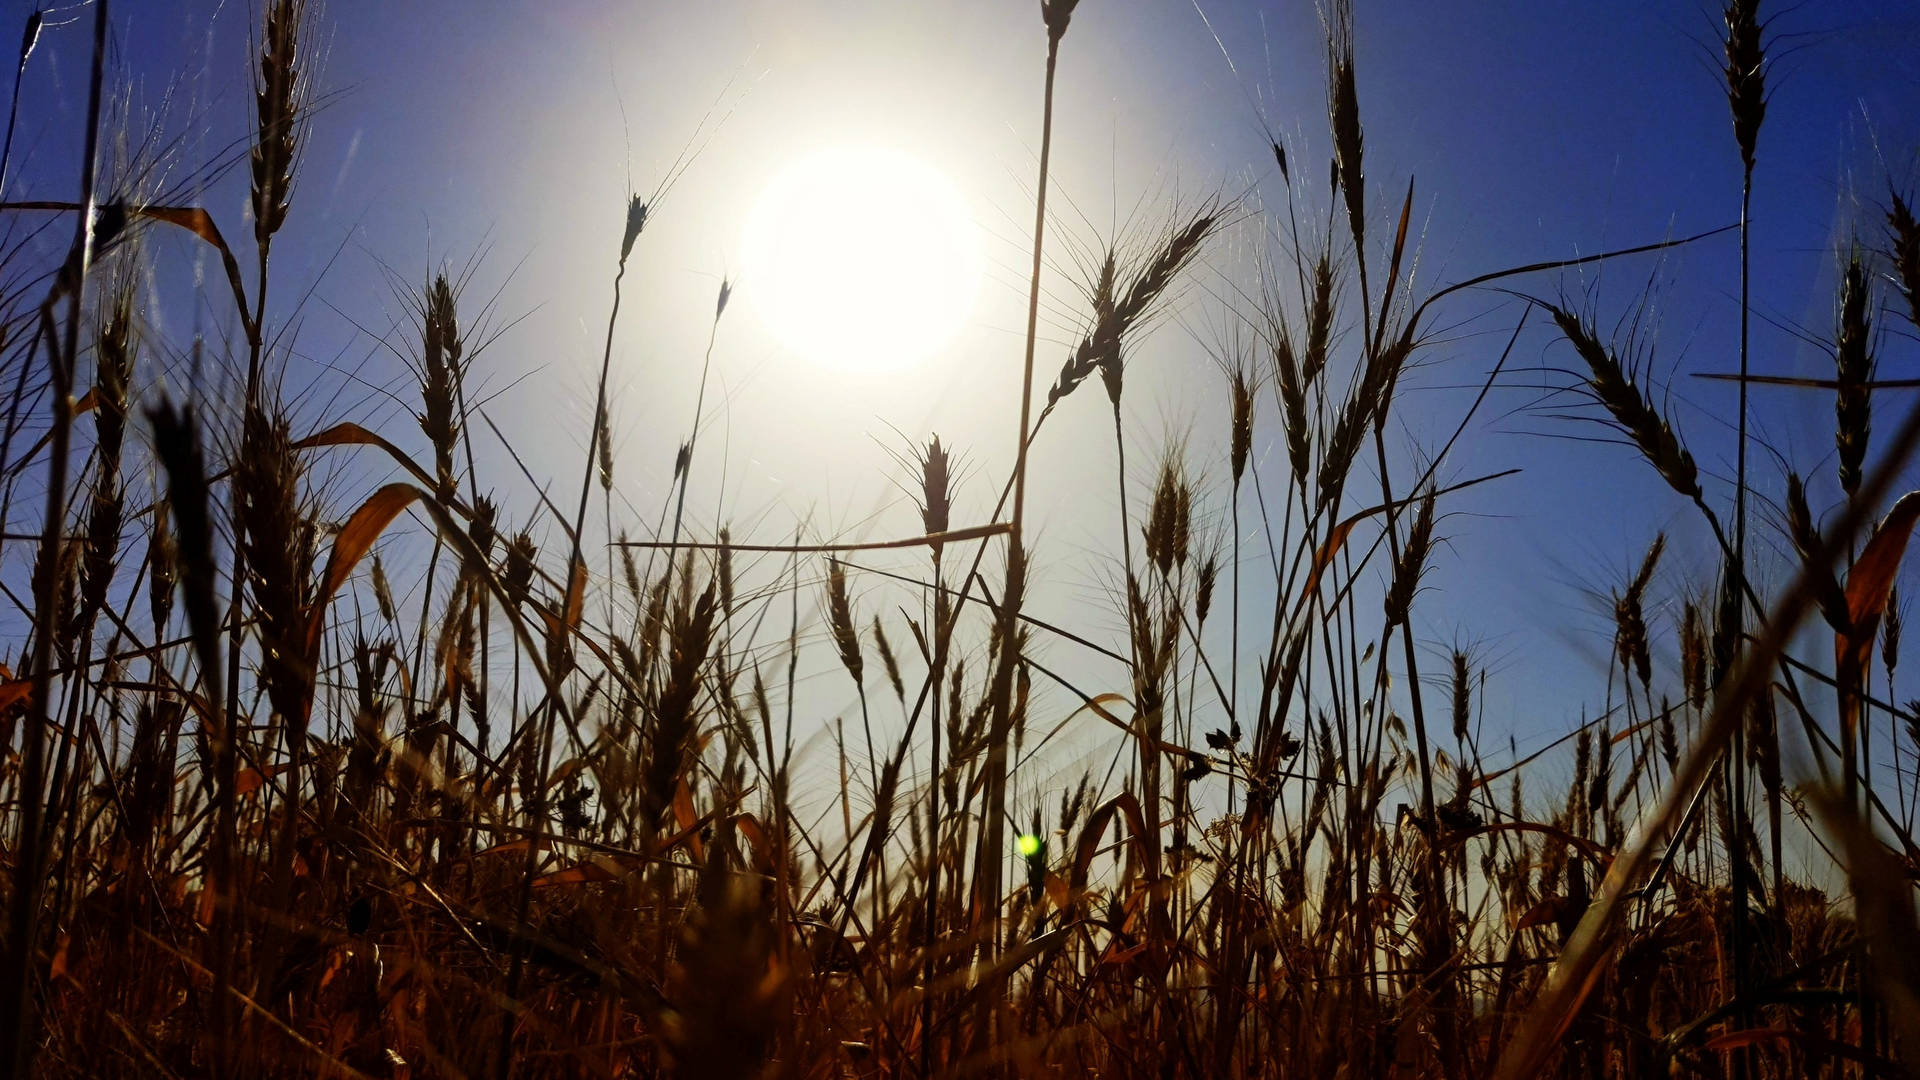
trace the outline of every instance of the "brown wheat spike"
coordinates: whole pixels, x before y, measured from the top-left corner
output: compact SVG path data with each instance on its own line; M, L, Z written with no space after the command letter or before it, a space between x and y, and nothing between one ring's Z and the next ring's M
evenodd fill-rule
M118 469L129 410L129 388L136 361L133 306L135 275L129 270L118 277L107 300L97 329L94 414L99 458Z
M971 743L972 736L965 726L967 722L967 710L963 708L963 698L966 665L964 657L957 659L948 681L947 741L951 749L950 766L957 766L963 756L962 746ZM949 798L947 802L952 805L953 800Z
M1726 34L1724 42L1725 67L1724 71L1735 136L1746 172L1750 175L1754 169L1757 138L1766 113L1765 58L1762 38L1764 25L1758 18L1759 0L1729 0L1724 12Z
M1069 356L1048 395L1049 409L1097 370L1109 381L1109 397L1117 403L1120 386L1121 348L1128 335L1144 323L1177 274L1193 259L1220 221L1218 215L1207 211L1195 214L1184 226L1173 230L1133 278L1123 294L1115 292L1116 257L1109 249L1094 294L1095 318L1091 329Z
M648 208L641 197L637 195L630 195L625 219L619 264L624 267L634 245L645 226L648 216Z
M1140 685L1140 679L1155 668L1152 662L1158 651L1155 642L1151 615L1144 595L1135 576L1130 573L1128 577L1128 627L1133 640L1134 655L1139 659L1136 671L1136 686ZM1137 699L1135 703L1137 709L1144 712L1150 707L1146 702Z
M1237 489L1241 481L1250 455L1253 413L1253 390L1251 378L1243 365L1236 364L1230 373L1230 403L1231 407L1229 461L1233 485Z
M156 499L148 541L147 559L149 567L149 613L156 640L164 640L172 611L174 591L178 581L178 564L169 526L170 514L167 499Z
M1079 0L1042 0L1041 6L1043 21L1050 40L1056 44L1066 33L1070 20Z
M250 156L252 209L257 243L263 250L285 221L298 149L298 137L304 109L303 58L298 48L304 15L304 0L275 0L268 6L259 51L259 74L255 85L256 137Z
M1401 335L1369 355L1366 360L1357 401L1368 409L1362 423L1379 423L1391 403L1394 387L1406 361L1411 354L1414 343L1411 337Z
M707 659L713 626L714 590L711 583L689 610L674 620L671 635L667 677L655 709L643 782L639 793L643 825L649 834L656 828L660 812L670 804L698 726L695 704L700 689L699 672Z
M1830 564L1813 558L1820 549L1821 539L1807 503L1803 485L1797 473L1789 472L1784 505L1786 530L1795 549L1815 584L1816 598L1823 616L1831 628L1841 633L1847 633L1851 625L1851 618L1845 593Z
M1871 353L1871 290L1858 250L1851 252L1842 277L1835 351L1836 373L1836 440L1841 486L1850 498L1859 488L1871 428L1871 390L1867 384L1873 379L1875 363Z
M1889 235L1888 257L1892 266L1897 288L1907 302L1909 318L1916 328L1920 328L1920 226L1908 204L1896 190L1890 193L1891 208L1886 215Z
M640 571L632 553L633 549L628 545L630 538L624 527L619 534L619 549L621 561L622 584L637 613L643 608L646 601L645 590L641 580Z
M172 768L161 763L164 724L153 703L144 699L138 707L132 751L129 762L125 818L121 825L130 844L137 850L144 850L152 840L156 827L161 822L174 779Z
M1340 495L1347 475L1361 444L1371 406L1366 397L1364 388L1359 388L1342 409L1323 448L1317 479L1316 512L1324 510Z
M1313 271L1312 300L1307 313L1307 331L1301 376L1304 386L1310 387L1325 369L1327 363L1335 318L1334 277L1330 253L1323 250L1316 259Z
M830 560L828 579L828 612L830 629L842 663L857 685L863 682L863 658L851 610L843 564L836 560Z
M1591 371L1585 387L1672 488L1683 496L1698 499L1701 494L1695 463L1670 424L1639 389L1612 349L1602 344L1576 314L1554 305L1547 305L1562 332Z
M1273 348L1274 382L1281 409L1289 466L1296 483L1304 487L1309 466L1310 442L1305 381L1299 369L1288 330L1283 319L1276 319Z
M1384 603L1388 629L1398 626L1406 620L1432 545L1435 503L1435 492L1430 488L1421 500L1407 536Z
M1710 639L1710 684L1717 689L1731 670L1738 647L1741 631L1742 600L1739 585L1739 571L1736 567L1724 566L1718 580L1716 609Z
M872 629L876 644L888 682L894 690L898 698L904 706L904 685L898 664L877 614L872 621Z
M416 418L434 451L436 495L444 501L451 501L457 492L455 457L460 429L458 402L463 345L458 322L456 293L444 274L438 274L418 300L422 325L422 347L420 374L423 408Z
M168 501L176 539L177 564L184 600L184 607L195 650L208 691L207 701L220 703L219 622L215 601L214 532L209 514L207 481L196 416L191 405L177 407L164 399L148 413L154 434L155 451L169 479Z
M390 623L397 619L397 612L393 598L389 578L385 571L382 555L377 550L373 556L370 571L370 576L378 610L382 618Z
M538 549L530 533L523 531L516 535L506 548L502 579L502 586L508 597L516 605L524 605L530 598L529 590L535 571Z
M666 615L670 576L664 572L655 582L649 594L641 625L639 640L640 667L644 671L651 671L659 650L660 642L666 626Z
M1192 515L1193 492L1191 484L1183 480L1176 489L1170 545L1176 567L1183 569L1190 555L1192 546Z
M1664 533L1659 533L1651 544L1638 571L1623 594L1617 596L1615 605L1617 654L1624 666L1629 664L1645 688L1650 684L1651 658L1644 612L1644 594L1664 547Z
M1164 243L1133 280L1123 297L1115 304L1114 317L1117 328L1123 333L1144 320L1153 304L1160 298L1177 274L1196 254L1219 222L1219 217L1210 211L1197 214L1183 227L1172 231Z
M1329 112L1337 172L1359 258L1365 259L1363 136L1360 122L1354 61L1353 16L1351 0L1336 0L1328 16Z
M694 551L690 549L682 553L678 566L678 590L673 607L673 619L677 621L685 621L690 615L694 598Z
M928 535L937 535L950 529L952 469L951 457L936 434L932 436L924 450L919 454L920 490L919 508L923 530ZM936 543L932 546L937 553L940 545Z
M483 559L491 556L492 549L497 537L497 506L488 496L481 495L474 498L473 513L467 530L475 549Z
M595 444L597 459L597 476L603 491L610 491L613 483L614 471L613 457L611 447L611 435L606 406L603 400L598 408L595 421L597 430Z
M1170 455L1163 460L1146 523L1142 527L1146 559L1164 577L1170 577L1176 558L1176 522L1181 485L1173 459Z
M57 544L51 551L43 547L36 550L29 580L36 596L46 595L54 597L54 610L36 622L34 633L48 635L63 663L73 663L72 644L81 630L76 617L77 599L75 579L84 544L79 538L71 538L66 542Z
M1681 631L1681 663L1683 688L1688 702L1698 709L1704 707L1707 687L1707 640L1704 622L1699 606L1690 600L1685 603Z
M1077 349L1070 353L1048 395L1048 408L1069 394L1086 378L1100 368L1102 359L1110 349L1117 349L1118 338L1114 317L1114 293L1117 268L1117 254L1110 246L1106 252L1091 296L1094 315L1092 327Z
M305 656L306 613L312 598L315 530L302 506L300 457L293 447L288 419L262 405L247 409L236 476L242 539L264 654L263 672L271 704L285 722L303 725L313 677Z
M1195 602L1195 616L1197 626L1204 626L1210 610L1218 572L1218 564L1216 556L1210 552L1199 567Z
M1456 648L1451 651L1451 703L1453 732L1458 743L1464 747L1469 733L1471 705L1471 687L1469 657L1464 650Z
M133 280L131 274L123 274L110 296L96 333L95 418L96 432L95 477L88 511L86 553L81 566L81 622L87 622L104 605L117 558L124 507L121 461L128 410L128 389L135 361L132 330Z

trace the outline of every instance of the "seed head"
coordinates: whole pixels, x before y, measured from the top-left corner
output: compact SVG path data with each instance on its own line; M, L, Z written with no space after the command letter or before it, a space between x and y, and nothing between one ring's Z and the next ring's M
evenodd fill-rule
M1457 648L1452 651L1451 659L1452 717L1454 734L1457 742L1464 746L1469 730L1471 706L1471 688L1469 659L1465 651Z
M177 563L168 523L169 515L167 502L164 498L156 501L148 543L149 581L149 606L155 641L165 640L173 604L173 594L178 581Z
M1807 502L1803 484L1796 473L1789 473L1785 499L1785 521L1789 537L1815 584L1816 597L1823 616L1832 628L1845 634L1851 625L1850 609L1844 592L1829 563L1818 558L1821 539Z
M1359 114L1354 59L1352 0L1336 0L1329 24L1329 109L1338 185L1344 196L1351 230L1358 250L1365 251L1363 137Z
M1687 699L1697 710L1705 706L1707 681L1707 640L1704 621L1699 607L1691 601L1685 604L1681 632L1681 660L1683 688Z
M461 361L464 349L458 325L456 292L444 273L436 275L417 300L422 332L420 367L422 410L417 416L418 423L435 451L436 496L450 503L457 491L456 453L460 431L458 402L462 372Z
M1218 565L1216 557L1210 553L1199 567L1195 606L1196 626L1203 626L1210 611L1212 599L1217 577Z
M863 682L863 660L849 600L844 569L841 563L835 560L829 562L828 589L828 612L830 628L843 665L857 684Z
M1231 403L1230 440L1230 465L1233 484L1237 488L1241 482L1250 454L1252 429L1253 395L1251 381L1244 367L1236 366L1231 373L1230 398Z
M877 614L872 620L872 629L885 673L889 683L895 691L896 697L904 703L904 685L898 664Z
M529 589L534 573L538 550L530 533L522 531L507 546L501 584L514 604L524 604L529 596Z
M252 211L257 242L263 250L285 221L298 146L298 133L304 107L299 39L303 20L303 0L275 0L268 7L258 51L259 70L255 85L256 133L250 157Z
M1766 109L1764 45L1762 39L1764 26L1758 18L1759 0L1729 0L1724 11L1726 33L1724 48L1727 91L1735 135L1745 169L1750 176L1754 166L1758 132L1764 119Z
M950 455L935 434L919 457L920 475L920 498L919 505L924 532L929 535L944 533L950 529L951 491L952 476ZM937 553L940 545L936 542L934 548Z
M1649 462L1678 494L1697 499L1701 492L1694 460L1680 441L1670 422L1657 410L1634 381L1612 349L1602 344L1577 315L1558 307L1550 307L1557 325L1591 371L1585 387L1594 400L1606 410L1615 425L1628 435Z
M482 557L488 557L497 537L496 526L497 508L488 496L476 496L474 503L474 512L468 527L469 536Z
M1421 500L1385 600L1385 610L1388 628L1400 625L1406 619L1432 544L1435 503L1435 494L1430 488Z
M1041 4L1042 16L1050 41L1057 43L1064 35L1078 0L1042 0Z
M1874 359L1871 353L1871 292L1865 268L1857 250L1851 254L1842 275L1835 351L1836 369L1836 445L1842 489L1851 497L1858 491L1871 427L1871 390L1867 384L1873 379Z
M621 248L620 264L624 266L637 239L645 226L648 214L648 208L640 196L632 195L629 199Z

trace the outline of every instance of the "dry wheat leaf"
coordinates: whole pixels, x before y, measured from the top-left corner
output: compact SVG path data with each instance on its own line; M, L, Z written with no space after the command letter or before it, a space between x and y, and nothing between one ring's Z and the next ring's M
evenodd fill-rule
M308 616L306 655L311 658L317 654L327 608L332 596L387 527L408 505L426 497L424 492L411 484L395 483L382 488L362 503L342 526L336 538L321 585L314 598Z

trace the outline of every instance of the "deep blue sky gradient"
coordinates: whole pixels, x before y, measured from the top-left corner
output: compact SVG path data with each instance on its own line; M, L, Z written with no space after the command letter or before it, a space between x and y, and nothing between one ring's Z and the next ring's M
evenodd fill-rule
M318 111L276 263L271 321L294 328L287 382L310 421L354 416L417 448L407 374L373 339L399 316L392 275L415 284L434 266L474 266L469 304L493 297L491 325L504 331L477 369L492 417L565 506L575 497L624 192L654 190L684 147L698 147L641 243L613 379L625 521L647 533L689 418L714 289L730 267L747 201L784 160L825 142L876 142L910 149L947 171L976 204L993 270L972 328L924 369L850 385L794 362L747 322L723 324L716 355L724 403L692 503L760 539L777 539L806 517L816 531L876 535L913 528L882 448L939 429L972 463L964 509L984 516L1010 457L1043 41L1034 2L762 1L651 4L333 0L324 6ZM1717 68L1717 11L1703 3L1359 2L1358 63L1377 266L1412 175L1420 291L1491 269L1685 235L1736 221L1740 172ZM1325 205L1324 45L1310 2L1083 0L1061 57L1054 184L1059 212L1039 377L1049 377L1079 324L1071 253L1221 192L1247 210L1133 361L1128 416L1141 501L1162 436L1185 431L1196 469L1219 477L1221 381L1203 346L1229 329L1228 282L1247 283L1259 246L1258 210L1286 205L1265 141L1271 129L1288 144L1310 236ZM1627 449L1566 439L1604 432L1558 416L1569 354L1536 316L1487 406L1441 473L1454 480L1520 465L1525 474L1458 497L1415 629L1435 646L1468 641L1489 664L1488 742L1538 746L1605 704L1609 620L1587 592L1619 585L1657 529L1675 535L1655 599L1656 632L1667 642L1687 586L1705 588L1715 559L1695 519ZM1854 229L1876 246L1887 186L1920 182L1920 9L1880 1L1770 6L1776 55L1754 194L1754 369L1765 373L1825 375L1831 360L1791 331L1831 336L1835 248ZM1651 296L1650 370L1722 505L1732 460L1732 387L1689 377L1736 367L1737 247L1731 235L1665 254L1513 285L1583 304L1607 327ZM247 131L246 40L257 14L237 0L116 5L112 70L134 88L134 130L150 118L170 143L179 179ZM1043 614L1072 625L1118 630L1108 586L1115 506L1104 402L1074 399L1036 451ZM1407 461L1442 442L1519 317L1519 302L1490 292L1447 303L1437 321L1448 329L1409 378L1395 434ZM29 68L11 198L68 198L83 100L88 8L47 31ZM1822 394L1757 390L1754 430L1832 504L1832 402ZM144 381L184 384L194 245L156 233L150 247L173 363ZM244 167L191 194L237 242L246 239ZM1915 335L1883 309L1882 375L1914 375ZM524 522L533 496L503 454L485 451L480 469ZM1286 469L1270 412L1257 436L1263 478L1278 491ZM326 491L344 505L382 477L366 461L335 474ZM212 335L232 322L211 285L196 320ZM1778 490L1780 464L1765 450L1754 457L1763 490ZM1763 548L1780 547L1764 508L1754 526ZM1075 659L1103 689L1115 674ZM1880 395L1881 430L1902 400ZM1248 607L1264 601L1250 562Z

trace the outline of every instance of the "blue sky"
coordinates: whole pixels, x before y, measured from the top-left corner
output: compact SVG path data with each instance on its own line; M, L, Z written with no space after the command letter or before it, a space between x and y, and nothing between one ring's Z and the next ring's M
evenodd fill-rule
M937 429L973 466L960 517L985 515L1011 453L1043 39L1034 2L761 1L655 4L333 0L323 8L318 111L276 263L273 321L299 324L287 380L314 421L354 415L412 447L420 442L405 409L407 378L360 328L386 330L397 310L386 267L412 283L439 265L475 265L469 298L493 297L492 325L504 331L477 366L491 417L564 503L576 491L624 196L657 188L683 149L697 149L641 240L612 382L623 518L651 522L689 419L715 289L738 266L739 226L756 192L783 162L823 144L896 146L928 160L961 187L985 233L989 277L970 324L939 357L891 375L850 380L795 361L745 314L722 321L715 360L722 410L689 509L770 541L807 518L818 533L906 533L916 522L888 476L887 447ZM1737 220L1739 168L1717 70L1716 11L1703 3L1359 2L1357 62L1376 238L1412 175L1421 289L1506 266L1690 234ZM1714 559L1692 517L1627 450L1554 437L1598 432L1529 408L1571 357L1537 321L1516 347L1510 374L1442 471L1453 480L1519 465L1525 474L1459 497L1415 627L1426 641L1479 641L1492 664L1488 731L1536 746L1599 707L1609 626L1582 590L1618 585L1658 529L1675 534L1656 599L1656 631L1671 630L1687 582L1707 582ZM1310 2L1083 0L1062 52L1055 157L1056 236L1085 246L1219 192L1251 211L1284 203L1264 131L1286 141L1309 207L1325 206L1324 45ZM1782 327L1830 331L1834 245L1856 227L1875 244L1888 180L1911 192L1920 172L1920 11L1886 2L1778 7L1770 102L1754 189L1754 369L1822 375L1830 361ZM1732 388L1688 376L1736 367L1737 247L1725 237L1653 258L1518 285L1588 304L1608 326L1653 283L1655 372L1719 502L1731 467ZM191 167L246 131L245 45L255 14L238 0L116 5L114 62ZM1201 470L1218 470L1223 385L1203 346L1230 322L1221 297L1250 271L1261 233L1255 216L1223 237L1129 371L1132 480L1143 502L1155 446L1182 431ZM1103 572L1117 512L1105 406L1092 390L1071 401L1035 453L1042 614L1071 625L1117 629ZM1519 316L1511 298L1470 293L1439 313L1452 330L1408 380L1395 447L1410 454L1441 442ZM28 76L14 197L66 197L90 20L47 30ZM1831 402L1822 394L1757 391L1754 428L1832 502ZM199 195L231 236L245 236L243 169ZM533 503L506 456L484 450L479 469L523 522ZM153 239L155 278L175 297L197 254L182 239ZM1081 313L1062 302L1043 319L1040 379L1053 372ZM1880 338L1883 374L1906 375L1916 344L1896 329ZM327 490L344 501L381 479L367 462L336 474ZM1285 471L1270 413L1255 447L1275 485ZM178 350L190 335L184 304L161 327ZM1069 264L1049 275L1053 295L1074 296ZM1755 465L1769 488L1779 469L1764 452Z

